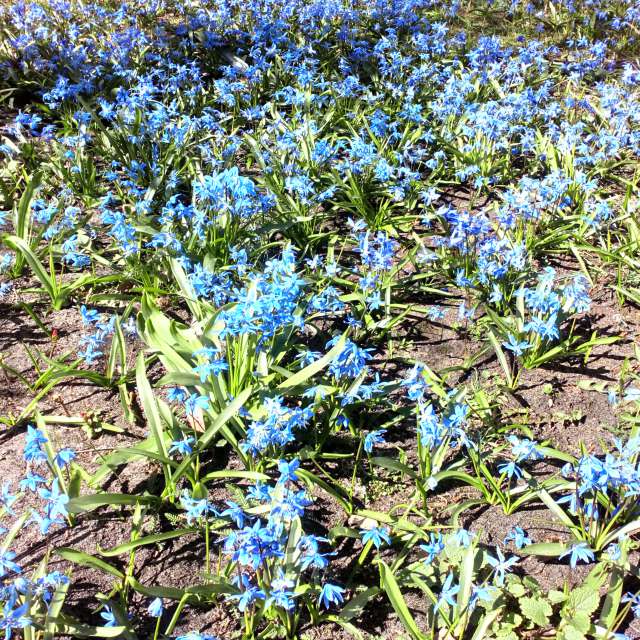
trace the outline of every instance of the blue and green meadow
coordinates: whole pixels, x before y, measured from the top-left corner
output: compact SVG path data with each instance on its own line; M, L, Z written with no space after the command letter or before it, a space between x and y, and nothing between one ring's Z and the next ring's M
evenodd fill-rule
M0 636L30 640L105 638L129 640L620 640L640 638L640 380L640 1L626 0L5 0L0 3Z

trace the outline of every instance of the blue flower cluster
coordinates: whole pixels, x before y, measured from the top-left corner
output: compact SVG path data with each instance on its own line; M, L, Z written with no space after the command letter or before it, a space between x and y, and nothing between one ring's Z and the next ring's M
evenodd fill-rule
M240 611L276 608L292 613L296 607L297 591L304 572L311 572L315 582L328 568L330 554L321 552L321 546L328 541L315 535L300 533L300 520L311 501L305 490L296 488L299 460L279 461L280 478L273 486L257 483L247 491L247 499L260 505L267 514L266 518L255 517L234 505L221 514L231 519L236 528L223 539L223 550L237 570L233 583L238 592L230 596L230 600L235 601ZM318 603L326 608L342 602L344 589L325 581L317 590Z

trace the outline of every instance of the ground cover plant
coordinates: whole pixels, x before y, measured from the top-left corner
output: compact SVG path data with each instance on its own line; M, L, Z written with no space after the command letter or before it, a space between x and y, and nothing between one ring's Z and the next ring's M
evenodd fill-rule
M635 0L374 0L155 0L147 1L11 0L0 3L0 629L6 638L214 639L459 640L542 638L610 640L640 638L640 225L640 4Z

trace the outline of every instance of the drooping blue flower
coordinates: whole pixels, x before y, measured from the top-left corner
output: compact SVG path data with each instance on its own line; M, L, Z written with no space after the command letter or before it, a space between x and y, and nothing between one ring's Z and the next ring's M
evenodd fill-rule
M157 618L161 617L164 609L162 598L156 597L150 604L147 610L150 616Z
M361 529L360 533L363 543L365 544L371 541L374 546L379 549L383 542L387 544L391 544L391 538L387 527L373 527L369 529Z
M364 441L364 447L365 452L369 454L372 453L374 446L385 443L384 436L387 430L383 429L370 432L365 436Z
M580 542L582 543L575 544L559 556L560 560L570 554L570 564L571 568L575 568L578 562L590 563L596 559L593 551L586 542Z
M103 610L102 610L100 614L101 618L105 621L105 627L112 627L117 626L117 621L115 616L113 612L109 606L105 606Z
M339 586L329 583L324 583L321 589L318 599L318 604L323 606L325 609L329 609L333 605L339 606L344 600L344 595L345 589Z

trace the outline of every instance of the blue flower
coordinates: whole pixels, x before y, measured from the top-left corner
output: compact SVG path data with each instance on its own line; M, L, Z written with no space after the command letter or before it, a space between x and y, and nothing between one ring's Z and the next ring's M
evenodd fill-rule
M622 602L627 602L631 603L631 608L636 618L640 618L640 594L636 594L626 593L622 598Z
M373 527L370 529L361 529L360 531L362 540L364 544L371 541L376 548L380 548L383 542L390 545L391 541L388 528L386 527Z
M220 513L220 517L227 517L234 521L237 527L242 528L244 524L246 516L242 508L236 503L227 499L226 503L228 506L228 508Z
M57 478L52 481L51 489L39 488L39 494L41 498L47 501L47 514L49 518L53 519L57 516L66 517L68 514L66 507L69 501L69 497L60 491L60 487Z
M523 473L519 466L513 461L509 461L508 463L504 463L498 466L498 470L501 474L505 474L510 479L514 477L518 478L522 478Z
M620 559L622 555L622 551L619 544L615 543L610 543L605 550L609 557L612 561L616 562Z
M434 605L434 612L436 613L446 604L453 607L457 604L453 597L459 592L460 586L456 584L453 584L454 575L450 572L447 576L443 585L437 601Z
M278 479L278 483L284 483L297 481L298 479L296 472L300 465L300 461L297 459L295 459L288 463L286 460L280 460L278 463L278 470L280 473L280 478Z
M531 344L526 341L518 341L516 337L510 334L508 337L508 342L503 342L502 345L507 349L513 352L517 356L522 356L526 350L530 348Z
M590 563L594 561L595 557L592 549L584 542L573 545L573 546L559 556L560 560L570 554L570 564L571 568L575 568L578 562Z
M329 609L333 605L340 605L344 600L343 594L345 590L341 587L330 583L324 583L321 589L318 599L318 604L323 606L325 609Z
M430 564L433 560L437 556L444 551L445 545L443 539L442 534L438 533L437 534L431 533L430 536L430 542L426 544L420 545L420 548L424 550L427 554L427 557L425 559L425 563Z
M334 359L329 367L330 373L339 379L345 378L354 379L358 377L364 369L367 362L371 357L369 349L362 349L350 340L347 339L342 350ZM341 337L337 336L327 343L327 348L333 347Z
M93 309L89 309L84 305L82 305L80 310L82 319L83 325L88 326L95 324L99 319L99 314L97 310Z
M198 410L207 411L209 408L209 398L205 396L194 393L185 401L185 408L187 415L194 416L197 414Z
M385 428L380 430L373 431L367 434L364 439L364 448L365 452L369 454L372 453L374 446L385 443L384 437L383 437L386 432Z
M525 531L521 527L515 526L511 530L505 538L504 541L505 546L509 541L513 541L516 548L521 549L525 546L531 544L531 539L527 537Z
M157 618L161 617L164 609L163 602L161 598L157 597L149 605L147 610L150 616Z
M41 476L30 471L28 471L25 476L20 482L20 487L22 491L28 490L35 493L37 491L38 485L46 482L46 479Z
M21 573L22 569L18 564L13 561L16 556L15 552L8 551L0 552L0 578L4 578L9 572L16 573Z
M178 387L171 387L167 392L167 399L171 402L184 402L187 397L186 391Z
M106 627L113 627L117 625L117 621L114 614L109 606L105 606L103 611L99 614L104 619Z
M240 612L243 613L257 602L266 600L266 594L263 590L249 583L248 579L243 582L241 593L229 595L227 599L237 601L237 605Z
M293 589L295 585L294 581L285 577L284 572L279 568L275 577L272 579L268 597L264 605L267 606L271 603L287 611L292 611L295 606L294 598L295 596Z
M12 629L24 629L31 626L31 620L28 615L29 603L27 602L15 608L15 598L9 598L2 609L2 617L0 617L0 630L5 629L5 640L10 640L12 637Z
M513 566L514 566L519 562L519 558L515 556L512 556L506 559L501 550L496 548L497 558L493 558L492 556L487 556L487 560L492 567L496 578L496 583L501 587L504 583L506 573L510 572Z
M186 511L187 522L190 526L194 520L198 520L208 515L213 510L206 499L197 500L190 497L186 491L185 491L180 498L181 505Z
M496 587L489 586L475 585L472 587L472 591L469 603L470 610L474 610L477 605L479 601L490 602L497 591Z
M0 493L0 506L4 508L4 509L8 515L15 515L15 514L11 507L18 500L18 496L11 493L10 488L10 484L7 480L3 484L2 489Z
M461 528L455 533L455 537L456 541L461 547L465 548L469 547L475 534L474 534L463 528Z
M186 456L191 454L193 450L193 446L192 446L195 441L195 437L185 435L182 440L173 441L169 450L169 454L177 453L181 455Z
M67 466L71 461L75 459L76 455L75 451L70 448L65 448L58 451L53 461L59 466L63 468Z
M38 462L46 460L46 455L42 450L42 445L48 441L41 431L31 425L28 425L25 441L24 453L23 457L26 462Z
M329 554L323 554L319 552L319 542L327 542L327 538L321 538L314 535L305 535L300 538L297 546L301 553L298 563L303 571L309 568L320 569L325 569L329 562L327 556Z

